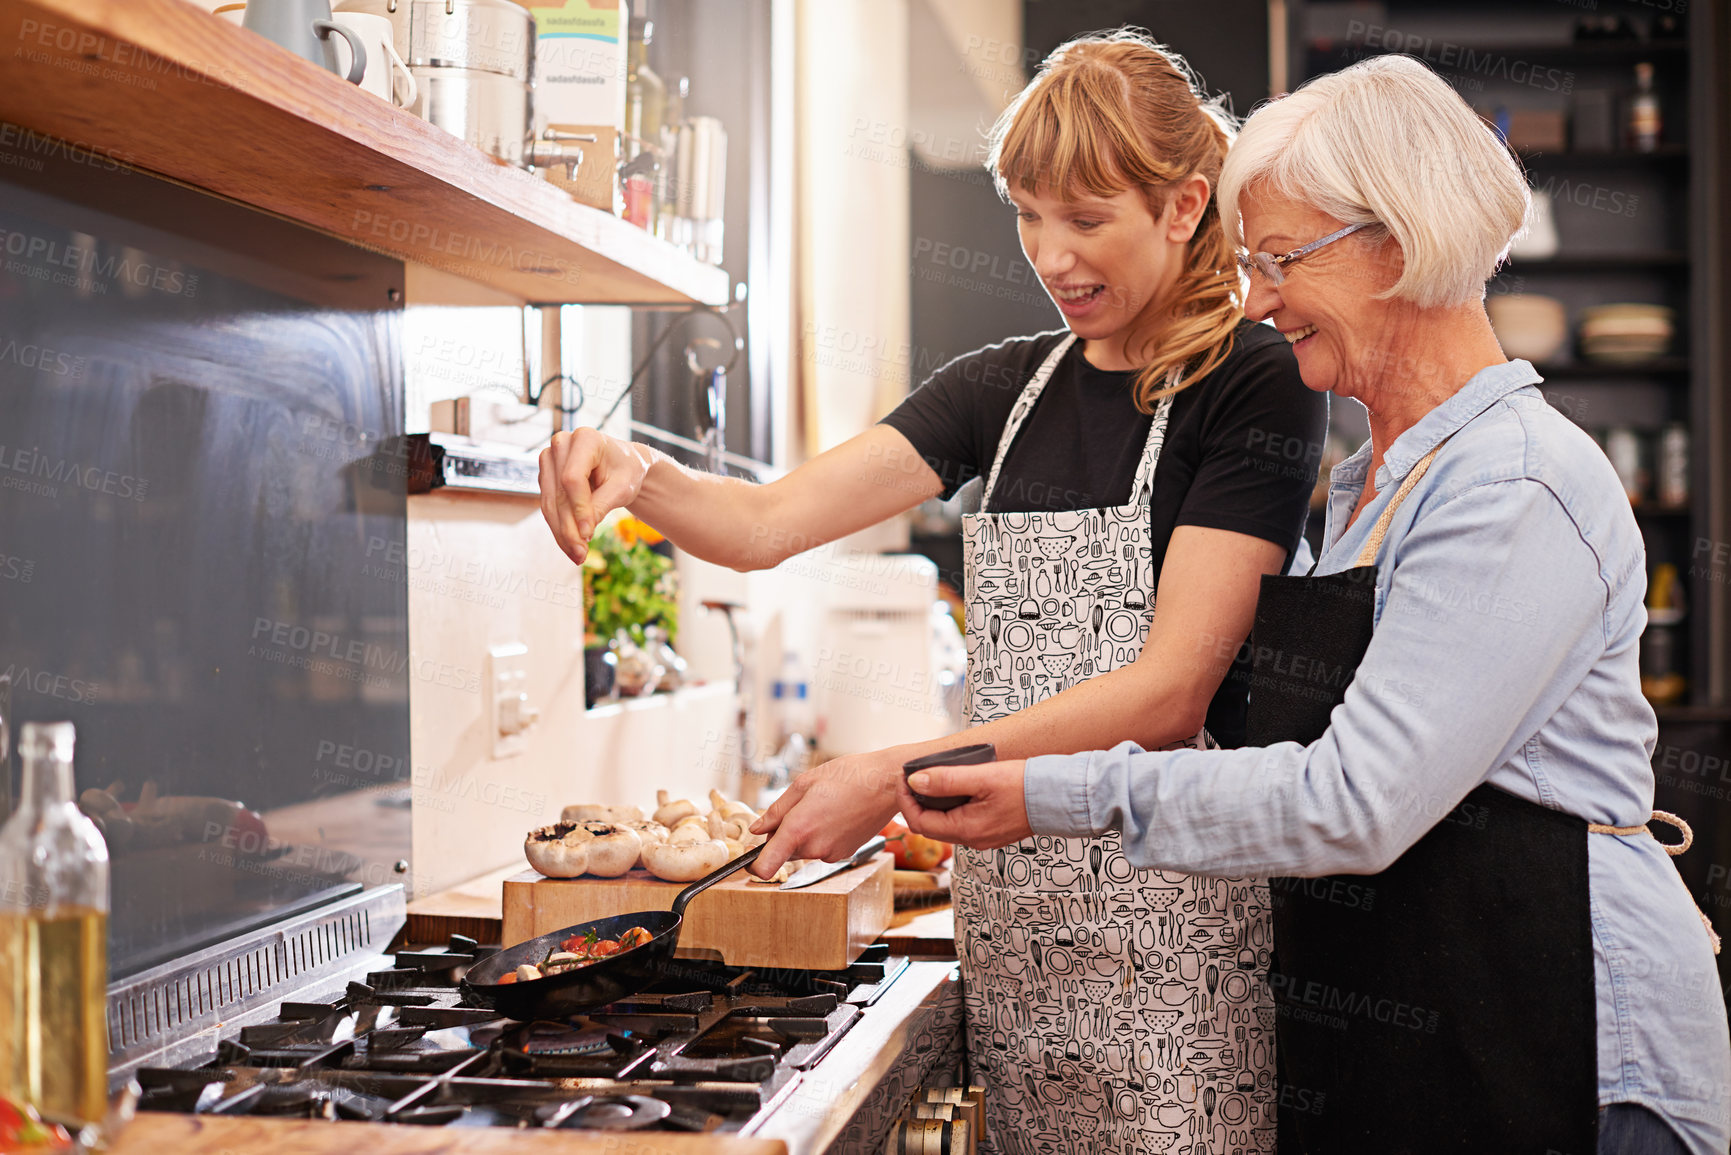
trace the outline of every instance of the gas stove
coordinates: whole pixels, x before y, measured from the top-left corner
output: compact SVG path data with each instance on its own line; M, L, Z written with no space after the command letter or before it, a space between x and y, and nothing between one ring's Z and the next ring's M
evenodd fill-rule
M217 1116L274 1116L454 1128L504 1127L540 1130L673 1131L784 1138L793 1152L882 1150L884 1133L914 1087L960 1054L960 1002L952 966L897 958L880 942L842 971L777 971L731 967L717 961L678 958L658 985L586 1015L555 1021L518 1022L467 999L459 984L468 967L495 949L455 935L444 945L370 956L357 968L258 1013L215 1039L214 1051L191 1065L141 1065L131 1071L143 1090L140 1109ZM883 1063L886 1047L899 1062Z

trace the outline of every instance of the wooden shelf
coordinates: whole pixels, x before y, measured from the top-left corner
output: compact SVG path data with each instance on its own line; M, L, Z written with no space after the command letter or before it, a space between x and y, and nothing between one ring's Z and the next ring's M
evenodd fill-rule
M1582 66L1630 65L1644 60L1665 61L1687 53L1688 45L1685 40L1660 40L1557 41L1533 43L1477 44L1448 39L1452 61L1443 64L1439 56L1446 38L1437 36L1435 44L1429 47L1432 66L1444 71L1452 67L1471 72L1471 65L1465 56L1469 51L1476 60L1490 58L1534 64L1572 64ZM1355 59L1401 51L1402 47L1386 47L1348 40L1330 41L1311 41L1307 49L1313 58L1324 56L1340 60L1338 67L1347 62L1344 54L1351 49L1357 52Z
M0 35L10 47L0 55L0 120L75 143L77 153L105 166L113 161L221 196L398 259L419 262L534 302L657 305L724 304L729 297L729 277L610 214L578 204L550 183L495 159L260 37L181 0L0 0Z
M1624 379L1635 377L1666 376L1684 376L1689 372L1690 363L1687 357L1670 356L1635 362L1597 362L1585 360L1538 365L1534 367L1546 380L1608 378Z
M1655 712L1660 723L1688 723L1695 722L1720 723L1731 722L1731 706L1655 705Z
M1656 269L1685 268L1689 263L1689 255L1683 251L1652 250L1617 253L1583 254L1565 254L1543 259L1511 258L1507 267L1533 273L1548 272L1617 271Z
M1604 167L1641 165L1656 162L1688 160L1690 154L1688 148L1680 144L1665 144L1650 152L1641 152L1629 150L1595 151L1571 151L1517 150L1516 154L1523 164L1563 165Z

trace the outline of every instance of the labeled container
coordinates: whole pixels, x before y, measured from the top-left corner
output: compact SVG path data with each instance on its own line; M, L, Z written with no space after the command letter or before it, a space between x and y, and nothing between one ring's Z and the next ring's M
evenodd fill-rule
M678 126L668 187L673 204L670 241L688 250L695 259L718 266L723 260L727 151L727 135L720 119L700 116L690 118Z
M1626 426L1617 426L1605 431L1605 450L1631 504L1640 504L1647 496L1649 479L1640 436L1634 429Z
M1654 68L1651 62L1642 62L1635 65L1636 79L1636 90L1628 103L1628 146L1636 152L1652 152L1657 150L1662 140L1663 123L1659 99L1654 89Z
M1683 423L1670 423L1659 434L1655 466L1657 499L1661 505L1672 507L1686 506L1690 500L1689 429Z
M100 832L75 804L73 769L74 728L70 722L24 724L19 742L25 771L18 809L0 830L0 971L8 988L0 992L0 1095L34 1106L44 1118L75 1129L104 1120L107 1096L106 963L109 900L108 853Z

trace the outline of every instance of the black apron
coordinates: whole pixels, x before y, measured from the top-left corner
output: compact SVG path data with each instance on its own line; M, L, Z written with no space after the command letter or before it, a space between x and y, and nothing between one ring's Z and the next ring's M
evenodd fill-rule
M1282 1155L1327 1155L1477 1152L1590 1155L1596 1144L1597 1090L1596 1008L1589 904L1587 822L1481 784L1384 872L1375 875L1271 880L1274 932L1270 978L1276 1005L1278 1148ZM1428 466L1436 451L1413 468L1376 524L1355 568L1327 576L1263 577L1252 637L1254 677L1248 717L1248 745L1312 741L1324 733L1370 643L1374 622L1376 552L1395 510ZM1425 783L1412 783L1414 798L1425 798Z

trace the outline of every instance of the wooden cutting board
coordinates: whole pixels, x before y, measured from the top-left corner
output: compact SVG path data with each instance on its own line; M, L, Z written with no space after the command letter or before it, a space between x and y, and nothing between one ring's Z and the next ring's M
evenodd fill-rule
M804 969L840 969L852 963L888 926L893 912L892 857L884 852L873 861L797 890L783 891L776 885L748 882L743 872L703 892L688 905L678 954L699 957L714 950L728 965ZM508 946L572 925L609 916L652 910L668 910L683 884L662 881L638 869L618 879L583 878L553 881L527 869L503 883L503 945Z

